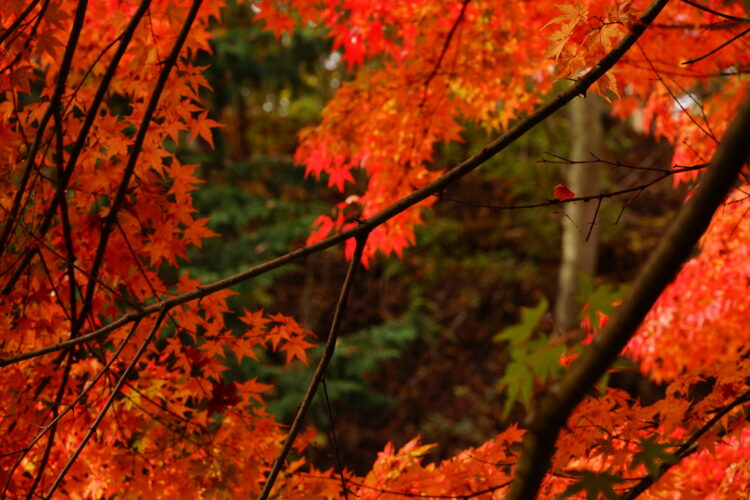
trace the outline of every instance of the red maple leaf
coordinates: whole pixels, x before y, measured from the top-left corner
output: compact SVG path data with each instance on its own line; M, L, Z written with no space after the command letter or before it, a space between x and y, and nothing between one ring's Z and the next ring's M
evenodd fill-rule
M553 196L555 200L561 201L565 201L576 197L575 193L570 190L566 185L562 184L558 184L553 191Z

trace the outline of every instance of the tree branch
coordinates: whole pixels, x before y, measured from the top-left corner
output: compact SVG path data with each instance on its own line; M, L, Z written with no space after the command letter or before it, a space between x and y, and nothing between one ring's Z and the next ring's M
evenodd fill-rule
M37 128L33 143L28 153L27 159L17 192L14 197L9 216L0 235L0 257L7 247L16 220L19 215L27 184L32 172L38 150L41 145L47 124L59 107L66 85L67 78L71 68L73 59L85 17L88 0L78 0L75 16L57 76L54 92Z
M29 47L34 39L41 24L44 18L44 15L50 3L50 0L44 0L44 2L40 8L39 12L32 17L36 19L35 20L31 30L25 41L21 50L19 50L14 59L1 69L0 70L0 74L6 71L12 71L13 67L20 61L24 53ZM32 23L31 19L26 24L21 31L13 35L14 39L10 41L8 45L20 37L26 27ZM7 51L10 47L6 47L1 53Z
M49 432L53 433L57 423L80 402L105 374L109 371L111 366L119 357L122 351L134 334L141 321L137 321L132 326L129 332L103 367L84 387L82 391L76 397L63 411L53 415L53 419L41 429L29 444L23 448L12 453L20 455L8 473L5 485L3 490L0 494L0 498L5 498L13 476L15 471L21 464L27 455L41 438ZM51 443L53 439L51 436L48 441ZM30 492L35 491L33 486ZM72 356L68 356L69 361ZM56 407L59 407L59 401Z
M62 379L52 406L52 412L53 420L49 427L49 434L45 448L40 461L36 469L36 475L26 495L26 500L32 499L35 495L35 491L41 480L49 464L49 459L57 434L57 424L60 406L62 403L69 380L73 361L72 353L67 353L63 370ZM16 463L20 464L22 460L20 456ZM9 477L6 486L10 484L11 477Z
M97 284L97 279L102 266L109 238L116 224L119 211L123 203L132 177L147 133L168 78L177 61L203 0L193 0L193 1L176 40L168 57L162 62L163 66L156 84L151 94L137 133L115 197L106 216L90 273L92 278L87 287L76 329L80 328L92 303Z
M457 199L444 196L439 196L440 201L449 202L472 207L503 211L504 210L521 210L568 204L568 203L581 202L598 201L600 204L602 200L621 196L632 193L639 193L669 177L684 172L706 169L707 165L699 165L694 167L688 167L677 170L660 170L661 175L641 184L632 187L614 191L606 192L595 195L573 197L561 200L555 199L548 199L543 202L514 205L498 205L481 203Z
M325 375L328 364L333 355L341 320L358 266L367 240L368 233L357 237L355 250L338 299L328 337L320 360L303 399L296 413L288 435L278 456L274 461L273 465L262 491L258 499L267 500L272 488L298 433L301 429L302 423L317 390L318 386Z
M437 74L454 35L464 16L465 12L470 0L463 0L462 6L458 16L452 26L447 35L440 54L433 69L425 81L424 86L424 94L422 100L422 105L426 97L427 90L431 82Z
M7 29L0 34L0 44L2 44L20 25L28 15L36 6L40 0L32 0Z
M705 59L716 53L733 42L749 33L750 33L750 27L737 34L725 42L701 56L696 58L681 62L682 65L690 65Z
M735 16L723 13L702 5L698 3L691 0L681 0L682 2L692 6L698 9L715 15L729 20L740 22L746 22L750 21L750 19Z

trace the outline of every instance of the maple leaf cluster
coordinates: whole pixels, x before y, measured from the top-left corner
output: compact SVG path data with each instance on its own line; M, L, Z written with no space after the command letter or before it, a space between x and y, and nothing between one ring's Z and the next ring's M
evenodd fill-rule
M210 89L202 68L192 62L198 51L210 51L209 22L220 15L222 1L163 0L69 1L7 1L0 10L0 218L1 358L81 338L118 317L202 285L183 271L176 282L164 281L159 268L178 267L187 260L187 249L214 235L196 214L191 194L200 183L195 166L177 158L175 145L201 139L212 146L215 123L201 103L200 92ZM158 319L151 317L111 331L97 340L3 368L0 377L4 398L0 424L4 454L0 460L0 495L48 494L55 490L74 498L123 496L184 498L216 492L256 493L283 437L282 429L266 411L263 396L270 386L257 380L224 380L228 356L257 358L259 349L275 349L285 353L288 361L305 360L312 333L282 314L247 313L244 331L229 331L225 324L227 290L170 310Z
M260 349L282 352L287 362L306 361L312 334L286 315L244 311L241 332L226 327L228 285L211 288L183 272L171 283L158 271L165 266L177 268L187 259L187 249L214 235L195 214L191 193L200 182L194 165L182 163L174 145L200 139L212 146L215 123L201 104L200 91L210 88L193 58L198 51L210 51L209 20L220 17L221 0L113 0L108 2L7 0L0 14L0 318L2 360L20 358L0 371L6 403L0 415L2 493L78 497L195 497L258 494L286 433L267 411L262 394L271 388L257 379L227 380L224 375L229 357L257 359ZM505 129L535 108L562 78L578 79L637 26L646 2L582 0L551 7L543 2L481 2L444 0L315 2L256 2L257 20L279 36L303 22L325 29L353 73L326 107L320 124L302 131L296 159L309 174L350 197L317 220L310 243L359 224L442 175L433 158L438 143L461 140L462 123L473 122L489 130ZM744 325L748 271L746 200L740 189L715 219L698 255L661 298L628 350L651 376L668 382L664 398L648 406L613 388L586 399L570 417L541 490L544 496L599 494L609 496L660 475L675 456L680 461L647 493L656 499L671 494L747 495L749 434L743 410L750 371ZM724 43L739 32L746 12L741 2L710 1L706 10L671 3L638 43L594 89L607 97L620 117L642 109L643 125L675 145L675 163L688 165L708 162L744 94L749 53L742 41ZM285 498L341 498L349 490L359 498L453 496L497 499L505 494L519 458L523 431L513 424L484 444L436 464L425 460L432 446L415 439L398 449L388 445L366 475L313 469L301 456L312 436L297 437L296 453L274 485L273 494ZM362 258L365 263L378 252L398 255L415 242L414 227L437 198L429 198L372 230ZM574 194L562 184L552 190L556 201L570 201ZM699 385L708 384L708 395L695 397ZM735 23L716 21L719 9ZM723 48L707 55L705 46Z

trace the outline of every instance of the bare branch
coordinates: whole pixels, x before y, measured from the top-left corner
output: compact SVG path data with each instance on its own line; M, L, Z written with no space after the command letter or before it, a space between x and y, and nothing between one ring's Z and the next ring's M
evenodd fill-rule
M729 20L740 22L750 22L750 20L746 18L738 17L720 12L707 7L700 4L691 0L681 0L682 2L692 6L698 9L715 15Z
M700 57L681 62L682 65L689 65L698 62L707 58L719 51L750 32L750 28L748 28L739 33L720 45L701 56Z
M267 500L272 488L299 431L308 409L315 395L318 386L324 377L329 362L333 355L341 320L353 282L356 270L360 262L368 234L357 237L355 251L345 278L335 310L328 337L320 360L303 399L296 413L288 435L278 456L274 461L273 465L259 498L259 500Z
M542 202L525 204L511 205L498 205L468 201L437 195L441 201L449 202L479 208L484 208L503 211L506 210L524 210L565 204L570 203L596 201L599 203L605 199L612 198L632 193L639 193L667 178L679 173L691 171L702 170L709 165L699 165L676 170L661 170L662 174L646 182L632 187L619 190L592 195L575 197L562 200L554 199L548 199Z

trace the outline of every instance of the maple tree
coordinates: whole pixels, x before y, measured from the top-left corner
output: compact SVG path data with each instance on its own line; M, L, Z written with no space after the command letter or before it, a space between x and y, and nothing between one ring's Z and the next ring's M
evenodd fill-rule
M745 98L747 11L741 2L618 1L584 0L551 6L542 2L474 2L470 0L263 2L253 4L257 21L280 36L302 23L324 28L354 75L328 103L319 125L301 131L296 160L308 173L350 196L316 221L307 246L218 281L206 284L184 272L171 282L158 271L166 266L179 269L189 248L214 235L192 206L192 193L201 184L194 165L181 161L175 147L198 139L212 145L215 122L201 104L201 92L210 89L195 54L211 51L209 21L220 18L221 0L9 1L0 16L0 180L0 276L4 409L0 417L3 447L0 482L4 496L186 497L254 495L288 498L334 497L519 498L566 496L621 497L680 495L734 497L747 494L750 433L743 405L750 399L745 328L748 255L747 195L736 179L748 155L750 106ZM524 425L512 424L490 441L436 464L424 460L432 445L413 440L397 450L390 444L378 456L369 473L359 478L342 464L321 472L305 461L303 452L314 433L301 431L304 415L325 375L357 269L379 253L399 255L415 242L414 228L446 189L579 95L600 92L621 118L642 110L644 127L675 145L674 168L658 174L699 184L619 307L583 324L590 334L585 346L555 347L567 368L546 362L544 375L529 361L551 343L528 343L534 325L501 337L518 345L518 365L529 387L545 381ZM225 325L229 287L343 242L350 262L320 362L290 429L266 411L263 380L229 378L226 363L229 358L257 360L262 348L282 353L287 363L305 362L315 337L290 316L243 310L239 332ZM617 388L589 393L624 347L648 376L668 383L664 399L645 405ZM436 143L461 140L462 123L470 122L501 135L447 172L433 164ZM564 185L545 187L536 206L590 202L617 195L637 195L656 181L619 191L580 199ZM672 280L701 236L701 252ZM363 192L347 192L363 176L368 186Z

